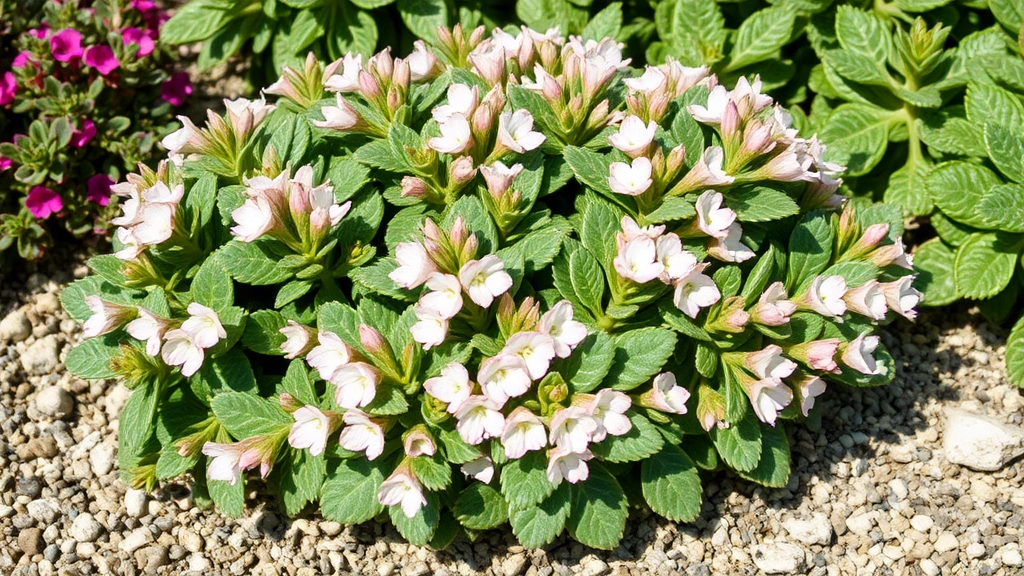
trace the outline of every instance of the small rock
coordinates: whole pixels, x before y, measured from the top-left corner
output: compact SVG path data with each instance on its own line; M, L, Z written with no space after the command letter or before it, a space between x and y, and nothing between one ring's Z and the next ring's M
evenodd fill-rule
M867 535L875 523L869 514L861 514L857 516L846 519L846 525L849 531L862 536Z
M523 554L515 554L508 557L502 562L501 569L504 576L518 576L523 570L527 562L527 557Z
M181 530L178 534L178 538L181 545L190 552L198 552L202 551L204 542L201 536L194 531L186 528Z
M814 513L811 518L805 520L793 519L786 520L783 525L789 534L795 539L806 545L813 545L815 544L826 545L830 543L833 533L833 528L827 516L822 513Z
M73 521L69 531L70 536L79 542L93 542L103 533L103 527L90 513L86 512L78 515Z
M70 414L73 408L74 402L72 396L60 386L51 386L44 389L37 394L35 401L35 406L37 411L44 416L59 419L63 418ZM56 365L56 356L54 356L54 368Z
M91 470L97 477L102 476L110 472L113 468L115 460L115 451L113 445L103 443L98 445L90 451L89 458Z
M946 420L943 442L944 451L948 461L979 471L998 471L1010 461L1024 453L1024 431L1017 427L1004 424L989 417L955 408L945 408Z
M53 504L46 500L37 499L28 503L26 507L29 515L35 520L44 526L52 524L57 518L59 514L58 508Z
M610 571L607 563L595 557L592 557L582 565L581 576L602 576Z
M802 571L804 566L804 551L800 546L791 543L779 542L780 543L758 545L753 548L753 562L759 569L768 574L789 574Z
M32 457L37 458L52 458L58 454L58 448L55 439L51 436L45 436L31 439L26 446L27 450Z
M60 302L56 294L51 292L47 292L38 295L36 298L35 311L41 315L47 315L55 313L60 307Z
M942 553L958 548L959 544L956 536L949 532L942 532L936 541L934 547L937 552Z
M1024 564L1024 558L1018 549L1011 548L1009 549L1004 549L1001 555L1001 559L1003 564L1010 567L1018 567Z
M31 557L42 552L44 545L44 541L42 535L42 531L38 528L33 527L22 530L18 536L17 542L20 550L26 555Z
M391 562L384 562L377 567L377 574L380 576L391 576L395 571L396 567L395 563Z
M201 553L194 553L189 556L188 561L189 571L193 572L204 573L208 571L211 567L211 563Z
M931 529L934 524L933 520L930 516L922 515L915 515L910 521L911 526L918 531L926 534Z
M967 555L969 559L973 559L983 557L986 553L986 549L985 545L979 542L975 542L967 546L966 551Z
M47 374L55 370L59 362L58 358L60 350L60 343L56 335L48 335L38 340L28 347L21 356L20 360L24 370L30 373L43 374Z
M0 342L10 342L15 343L20 342L28 338L31 334L32 330L32 326L24 311L19 309L10 313L0 321Z
M929 558L925 558L919 562L919 566L924 574L927 576L939 576L940 572L940 569L936 563Z
M340 523L331 521L325 521L320 523L320 529L326 536L331 537L337 536L342 530L342 526Z
M16 485L16 493L19 495L27 496L34 499L40 495L42 487L41 481L35 477L19 478Z
M147 501L147 494L145 490L137 489L130 489L125 493L124 502L127 515L134 518L139 518L145 515L147 511L146 505Z
M148 574L155 574L160 567L166 565L170 562L168 551L167 547L158 545L148 547L141 550L137 558L141 557L139 564L143 566L143 570Z
M152 541L153 537L152 533L147 527L139 527L134 530L123 539L120 545L121 549L128 553L132 553Z

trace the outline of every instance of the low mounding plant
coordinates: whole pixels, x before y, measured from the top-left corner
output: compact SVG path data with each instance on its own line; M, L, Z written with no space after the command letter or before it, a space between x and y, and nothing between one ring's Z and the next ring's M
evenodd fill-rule
M12 22L33 26L16 36L10 70L0 74L0 139L6 141L0 145L0 253L16 243L19 256L28 260L40 257L51 240L41 221L54 217L75 236L106 232L115 206L109 206L111 185L139 163L153 159L157 140L168 130L173 108L181 105L191 90L187 73L171 73L168 56L155 47L163 12L148 1L134 1L130 5L102 0L93 3L45 1L37 15L12 17Z
M565 530L584 545L612 549L621 539L630 506L643 504L671 520L690 521L701 510L701 471L728 470L766 486L784 486L791 471L786 423L818 418L815 402L830 381L853 386L880 385L894 378L895 365L873 332L893 311L912 319L919 296L900 240L902 216L894 207L865 204L856 210L837 194L840 167L822 161L823 145L797 136L784 112L745 78L729 91L703 68L686 68L673 61L634 74L616 43L524 30L518 34L454 28L402 60L384 51L366 60L352 54L324 67L312 57L266 90L281 99L227 102L226 116L211 115L204 129L190 123L164 140L171 159L114 187L124 200L115 254L92 258L93 274L63 291L64 305L89 337L66 358L68 367L81 378L121 378L132 390L120 421L120 465L127 480L139 487L192 472L197 488L230 515L243 513L245 471L257 467L290 515L317 501L325 517L348 524L388 517L409 541L443 548L456 537L508 524L524 546L544 546Z

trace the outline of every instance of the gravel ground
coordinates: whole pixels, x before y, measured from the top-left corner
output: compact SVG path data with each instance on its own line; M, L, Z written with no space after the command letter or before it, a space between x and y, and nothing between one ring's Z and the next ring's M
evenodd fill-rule
M64 260L32 274L12 274L0 284L0 575L103 574L307 575L349 573L406 576L461 574L537 575L744 574L778 573L822 575L959 574L1024 574L1024 462L1003 462L1024 449L1024 395L1007 383L1003 363L1005 332L989 327L979 314L965 309L926 311L916 324L899 323L883 337L902 367L897 383L881 389L832 389L824 398L826 415L820 433L793 426L795 473L786 489L769 490L723 475L706 480L706 501L699 520L681 526L638 511L630 518L624 543L611 552L590 550L564 537L544 550L528 551L517 545L510 530L488 531L476 543L461 541L441 552L405 544L391 527L372 523L346 528L313 515L291 520L253 493L246 517L236 520L193 506L186 482L168 485L151 494L130 490L118 478L115 449L118 414L128 394L113 381L84 383L65 372L62 360L81 332L60 310L57 294L63 284L87 272L81 262ZM950 419L969 417L953 408L984 415L980 421L968 420L963 436L986 430L1006 445L994 456L996 471L980 472L950 462L955 446L943 446ZM985 457L985 451L971 448L965 457Z

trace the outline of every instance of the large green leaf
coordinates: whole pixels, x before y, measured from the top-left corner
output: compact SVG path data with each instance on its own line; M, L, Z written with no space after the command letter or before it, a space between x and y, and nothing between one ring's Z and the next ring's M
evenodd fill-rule
M567 526L570 533L580 543L595 548L609 550L617 546L622 537L628 512L627 499L616 479L600 463L592 461L589 465L589 478L572 486L572 504Z
M641 479L643 494L645 499L653 511L675 522L690 522L700 513L702 501L702 492L700 479L695 466L689 457L675 445L669 444L656 454L644 460L641 466Z
M862 175L872 170L884 156L889 135L889 121L885 115L885 111L870 105L855 103L846 103L836 108L819 134L822 141L827 143L826 160L847 166L847 175L852 176Z
M1004 289L1012 279L1020 249L1019 237L1006 237L993 233L983 233L974 235L958 248L954 265L955 280L959 292L969 298L982 299L994 296Z
M986 220L979 215L977 209L991 189L1001 184L1001 180L990 170L980 165L967 162L955 161L942 164L936 167L927 178L927 186L935 203L947 216L960 223L979 228L989 228Z
M362 458L354 458L341 461L335 470L330 473L327 482L323 485L320 505L325 518L345 524L357 524L372 519L384 508L379 502L377 496L384 478L383 474L377 465Z

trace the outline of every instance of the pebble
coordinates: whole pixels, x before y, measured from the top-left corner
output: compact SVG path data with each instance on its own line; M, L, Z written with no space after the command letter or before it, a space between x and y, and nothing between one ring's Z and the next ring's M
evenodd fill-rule
M602 576L608 573L609 567L607 563L595 557L592 557L582 565L581 576Z
M37 411L44 416L57 419L63 418L69 415L73 409L74 401L71 395L60 386L50 386L40 391L37 395L35 401L35 406Z
M190 552L198 552L202 551L204 542L201 536L194 531L186 528L181 530L178 535L179 541L184 548Z
M36 521L45 526L53 523L57 518L59 514L59 509L53 504L46 500L37 499L28 503L27 508L28 514Z
M1001 555L1001 561L1005 566L1014 567L1018 567L1024 564L1024 558L1018 549L1005 549Z
M753 561L758 568L767 574L790 574L802 571L804 566L804 551L800 546L790 543L780 542L772 544L763 544L755 546L753 550Z
M874 522L869 514L861 514L860 515L846 519L846 526L849 531L862 536L867 535L874 525Z
M137 489L130 489L126 491L124 498L124 503L127 515L133 518L139 518L147 514L147 509L146 505L148 496L145 490Z
M946 457L950 462L981 471L996 471L1001 469L1010 461L1024 453L1024 429L1002 423L990 417L957 408L947 407L945 411L946 420L943 436L943 447Z
M94 475L99 476L104 476L112 470L115 462L115 450L113 446L109 444L101 443L92 449L89 454L90 467Z
M523 570L528 560L524 554L515 554L508 557L502 562L501 567L502 574L505 576L518 576Z
M911 518L910 523L914 529L922 533L926 533L931 529L934 524L934 520L929 516L919 514Z
M782 524L790 536L804 544L809 545L827 545L831 541L833 533L833 528L831 523L826 515L822 513L816 513L806 520L792 519L787 520Z
M42 531L37 527L23 529L19 534L17 540L18 546L21 551L28 556L33 556L42 552L44 545L44 541L42 535Z
M18 309L11 312L0 321L0 342L5 342L18 343L28 338L31 334L32 330L32 326L23 310Z
M934 561L929 558L925 558L919 562L919 566L922 572L927 576L939 576L941 572L939 567Z
M211 567L211 562L199 553L193 553L188 558L189 571L199 573L206 573Z
M26 372L38 374L47 374L55 370L59 362L58 357L60 350L60 342L56 335L48 335L36 341L27 348L22 354L20 358L22 366Z
M967 546L966 551L968 558L973 559L983 557L986 553L986 548L984 544L976 542Z
M120 547L126 552L131 553L153 541L153 533L147 528L143 527L139 527L128 534L122 541Z
M391 576L395 572L396 568L395 563L391 562L384 562L378 566L376 571L379 576Z
M936 541L934 547L937 552L942 553L953 550L959 547L959 543L957 537L953 534L949 532L942 532Z
M72 523L69 532L71 537L80 542L92 542L99 538L103 531L103 526L98 522L94 518L89 512L78 514Z
M56 294L51 292L46 292L36 296L35 310L38 314L47 315L55 313L60 307L60 301Z

